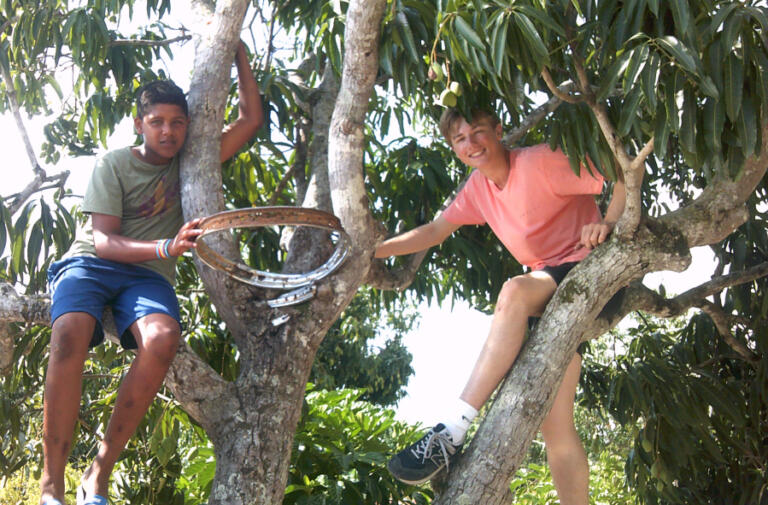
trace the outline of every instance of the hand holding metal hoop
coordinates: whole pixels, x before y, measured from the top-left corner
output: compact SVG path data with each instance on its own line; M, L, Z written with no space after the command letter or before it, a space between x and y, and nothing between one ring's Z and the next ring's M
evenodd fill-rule
M280 307L300 303L312 297L315 292L315 282L327 276L340 266L346 258L349 250L350 240L337 217L329 213L315 209L281 206L283 207L256 207L225 211L203 218L198 227L204 231L197 239L196 251L199 258L210 267L224 272L239 281L263 288L293 290L267 302L272 307ZM330 230L332 239L335 243L335 250L324 264L312 271L298 274L288 274L267 272L251 268L243 263L230 260L213 250L201 239L207 235L219 231L236 228L253 228L271 225L307 226Z

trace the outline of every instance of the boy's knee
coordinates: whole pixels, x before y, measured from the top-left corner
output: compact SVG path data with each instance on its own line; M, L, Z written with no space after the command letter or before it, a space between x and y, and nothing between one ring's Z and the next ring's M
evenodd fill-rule
M178 349L180 341L180 332L178 328L162 327L158 328L154 328L151 334L144 337L144 345L145 351L149 353L155 358L163 362L169 363L174 357Z
M505 281L499 294L496 305L496 312L502 312L525 304L526 299L525 292L525 285L523 280L519 277L515 277Z
M563 420L556 422L547 418L540 428L540 431L544 440L548 452L570 451L573 447L582 445L578 433L572 420L567 421Z
M59 318L55 323L51 334L50 349L50 360L56 362L63 362L80 356L84 359L87 352L88 345L91 340L93 331L92 326L76 320L65 315Z

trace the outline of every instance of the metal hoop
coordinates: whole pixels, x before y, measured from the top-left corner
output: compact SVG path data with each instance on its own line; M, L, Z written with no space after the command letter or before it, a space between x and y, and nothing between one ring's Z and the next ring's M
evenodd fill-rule
M219 212L203 219L198 227L204 231L198 238L195 250L199 258L210 267L222 271L238 281L263 288L293 290L267 303L272 307L279 307L291 305L310 299L315 293L315 283L337 269L347 257L351 242L337 217L329 213L315 209L281 206L283 207L256 207ZM253 228L272 225L307 226L330 230L332 239L335 243L335 250L324 264L309 272L297 274L275 273L254 269L241 262L229 260L209 247L201 238L215 232L235 228Z

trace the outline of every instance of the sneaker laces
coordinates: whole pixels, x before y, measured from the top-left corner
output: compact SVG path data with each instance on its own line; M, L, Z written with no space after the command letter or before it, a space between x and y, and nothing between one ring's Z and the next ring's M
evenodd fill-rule
M419 460L423 462L431 458L436 449L439 448L438 459L441 457L448 470L449 466L449 456L455 453L455 447L450 436L444 430L440 431L436 431L432 428L411 450L412 454Z

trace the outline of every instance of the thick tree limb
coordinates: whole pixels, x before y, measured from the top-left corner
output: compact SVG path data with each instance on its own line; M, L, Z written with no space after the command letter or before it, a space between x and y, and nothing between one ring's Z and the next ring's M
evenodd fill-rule
M768 120L761 126L762 144L758 155L754 155L745 161L743 169L735 179L720 178L706 187L700 196L690 204L660 217L659 222L667 226L677 223L686 223L680 229L691 247L713 244L720 241L749 218L745 205L746 200L753 192L765 174L768 167Z
M12 368L13 362L15 344L16 330L8 323L4 322L0 322L0 376L4 376L8 374Z
M720 292L725 288L753 281L768 275L768 262L763 262L746 270L727 274L714 277L709 281L689 290L674 298L680 306L689 307L693 306L695 302Z
M200 422L212 422L211 415L215 413L217 418L221 416L217 411L227 397L223 392L231 386L219 376L186 345L182 343L166 379L166 383L191 415ZM19 295L10 284L4 283L0 285L0 347L4 347L12 336L6 323L15 322L46 326L50 325L50 298L44 295ZM103 319L103 325L106 337L115 343L119 343L119 338L116 333L111 311L106 310ZM195 381L189 385L188 381ZM231 410L233 416L236 411Z
M638 282L631 284L616 305L609 310L604 310L589 328L589 333L584 334L596 337L605 333L613 327L629 313L637 310L660 317L667 318L675 317L685 314L690 308L699 308L710 316L723 339L737 354L750 363L756 362L759 358L732 334L731 327L735 324L747 324L742 319L727 314L718 306L696 295L710 296L718 293L726 287L735 285L754 280L754 276L742 271L743 275L734 275L726 286L721 280L713 277L712 281L672 298L666 298Z
M49 313L50 301L48 297L44 295L19 295L10 284L4 282L0 284L0 322L24 322L32 324L46 325L50 323Z
M365 282L374 288L385 290L394 290L401 291L411 284L416 273L428 251L426 250L408 256L405 265L392 269L388 269L385 262L381 260L375 260L372 265Z
M301 206L311 208L315 208L330 212L332 207L328 171L328 131L339 87L338 79L331 65L326 65L320 85L313 92L310 100L311 108L311 141L308 155L312 171L310 179L302 196ZM327 231L303 228L284 232L281 242L289 242L288 255L286 259L287 271L308 271L319 266L320 262L332 253ZM304 171L303 164L298 170Z
M180 165L182 205L186 219L210 215L224 209L220 156L220 143L222 126L224 122L224 107L230 86L231 67L247 4L244 0L231 0L218 2L212 12L210 2L199 0L191 3L197 12L196 23L196 45L194 69L189 92L190 124L187 137L195 142L186 142L181 154ZM245 338L248 333L248 317L242 317L238 310L244 309L232 301L248 299L250 294L245 286L220 273L215 272L196 260L197 268L213 301L230 330L238 338ZM238 257L239 251L231 238L226 234L215 234L206 242L219 253L231 258Z
M690 262L690 255L664 232L641 226L632 242L623 242L613 238L596 249L571 271L561 284L500 389L495 400L468 449L456 463L452 464L447 486L434 501L435 505L462 503L504 504L509 502L508 481L526 454L527 448L551 406L566 369L580 341L590 336L586 331L615 292L646 272L666 269L681 270Z
M368 208L368 201L363 179L364 123L378 68L380 24L386 5L385 0L361 0L350 2L347 14L345 30L345 56L341 84L329 131L329 176L334 213L339 217L344 227L357 246L368 254L373 251L376 239L372 230L374 221ZM366 273L370 261L365 261L361 266Z
M311 103L312 133L312 141L309 147L309 155L312 172L306 194L304 196L302 205L306 207L318 208L330 212L332 208L330 184L328 171L329 167L329 130L340 85L331 65L327 64L325 68L320 85L312 93Z

